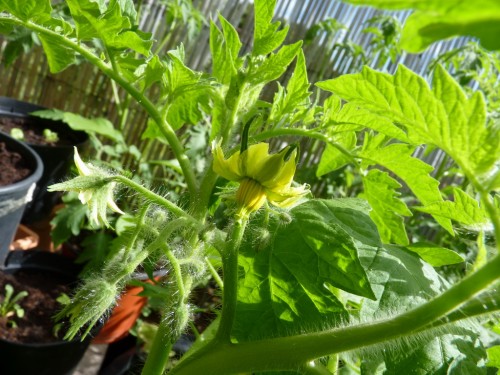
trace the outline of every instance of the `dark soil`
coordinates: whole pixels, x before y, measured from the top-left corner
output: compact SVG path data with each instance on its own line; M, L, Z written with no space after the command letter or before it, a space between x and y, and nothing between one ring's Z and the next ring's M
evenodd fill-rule
M60 341L61 337L56 336L54 332L54 323L53 316L63 307L55 300L63 293L70 295L70 288L66 284L64 280L59 280L55 279L53 274L35 270L21 270L13 274L7 274L0 270L0 304L3 300L5 293L4 285L9 284L14 288L14 295L22 291L26 291L30 294L17 303L24 309L24 317L20 318L16 316L8 318L0 317L0 337L9 341L27 343L45 343L49 342ZM17 325L17 328L12 328L7 319L14 320Z
M51 142L47 141L43 134L43 130L48 128L41 123L44 120L40 120L37 124L37 120L30 117L11 117L7 116L5 117L0 117L0 130L10 135L10 131L15 128L21 129L23 131L24 137L23 141L31 145L51 146L60 145L70 145L73 143L69 140L63 138L64 134L57 132L59 139L57 142Z
M0 142L0 186L6 186L19 181L27 177L31 172L31 170L28 166L25 161L20 154L16 152L12 152L8 150L4 142Z

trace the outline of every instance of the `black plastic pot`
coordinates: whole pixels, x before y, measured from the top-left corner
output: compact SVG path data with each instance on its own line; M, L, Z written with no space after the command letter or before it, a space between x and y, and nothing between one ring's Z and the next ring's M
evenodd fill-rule
M40 344L35 343L27 344L20 344L0 339L0 374L5 375L71 375L86 351L91 341L91 334L82 341L80 337L70 341L62 341ZM30 270L43 271L48 277L52 277L71 286L75 284L80 268L67 258L53 253L29 250L23 251L12 251L7 260L5 272L14 273L19 270ZM96 333L100 327L96 327L91 333Z
M5 143L8 150L18 152L26 162L32 172L29 176L22 180L7 186L0 186L0 268L2 267L9 251L9 246L15 234L21 219L27 203L32 199L33 192L35 191L37 182L41 177L43 170L43 165L38 155L29 147L25 144L14 139L0 132L0 141Z
M26 224L32 223L46 218L51 212L53 207L58 203L60 193L55 192L47 193L47 187L54 183L60 182L64 179L73 163L73 158L74 146L81 148L88 142L88 135L84 132L72 130L68 125L61 121L55 121L28 115L29 113L47 108L5 97L0 97L0 117L28 117L32 125L45 129L49 129L58 133L59 137L70 141L68 145L45 146L29 144L38 154L41 158L44 165L44 172L37 186L33 200L26 209L22 221Z

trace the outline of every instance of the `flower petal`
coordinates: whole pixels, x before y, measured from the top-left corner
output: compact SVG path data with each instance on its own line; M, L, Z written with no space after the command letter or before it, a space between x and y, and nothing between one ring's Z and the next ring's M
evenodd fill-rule
M258 143L248 147L239 157L240 169L245 177L249 177L257 181L261 182L263 174L263 169L268 162L271 157L269 154L269 144L265 143Z
M266 193L269 203L278 207L284 208L289 207L295 204L310 191L307 185L303 185L299 187L290 187L280 190L276 190L274 191L270 190L266 190Z
M295 159L297 154L297 150L295 150L289 155L289 159L286 161L284 160L285 156L289 149L289 147L287 147L277 154L273 155L277 157L275 163L279 163L279 169L266 180L261 181L262 184L269 189L276 191L290 187L296 170L296 164Z
M221 147L221 140L217 144L215 141L212 143L213 163L213 170L219 175L231 181L237 181L241 180L244 176L241 172L239 160L239 151L226 160L224 157L224 154Z
M83 162L79 155L78 151L76 147L74 147L74 161L80 176L88 176L92 174L92 172L88 166Z

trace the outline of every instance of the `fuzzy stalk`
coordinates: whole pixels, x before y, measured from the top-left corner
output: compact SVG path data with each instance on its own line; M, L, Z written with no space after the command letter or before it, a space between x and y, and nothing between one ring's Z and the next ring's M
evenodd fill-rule
M223 303L220 323L215 339L220 342L230 342L230 336L235 318L237 299L238 267L238 254L248 220L245 218L237 217L233 223L231 231L228 236L228 241L222 256L223 270L223 281L224 285L223 292Z
M145 365L142 371L142 375L158 375L162 374L168 363L170 350L173 344L178 338L188 322L185 306L188 295L185 285L184 277L182 271L181 266L169 247L165 243L163 249L172 269L172 273L177 290L177 301L173 304L178 306L173 319L169 319L166 315L170 314L170 311L166 311L155 335L151 349L146 360Z
M214 374L228 374L252 371L278 370L293 370L310 361L321 357L409 336L459 307L478 293L484 290L499 278L500 260L499 254L485 266L461 281L436 298L414 309L396 316L392 318L372 323L311 333L235 344L224 342L213 342L179 363L170 374L181 375L203 373L207 375Z

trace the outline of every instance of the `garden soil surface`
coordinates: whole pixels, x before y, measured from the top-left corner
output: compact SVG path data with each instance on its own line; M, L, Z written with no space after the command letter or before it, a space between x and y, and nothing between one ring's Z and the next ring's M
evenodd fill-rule
M19 181L23 179L28 176L31 172L31 170L26 164L22 157L19 153L8 150L4 142L0 142L0 186L6 186Z
M36 124L32 118L26 117L0 117L0 131L10 135L11 130L15 128L23 130L23 141L31 145L52 146L72 145L72 141L64 139L64 134L58 133L59 140L56 142L50 142L44 137L43 133L44 127Z
M5 295L5 285L10 284L14 289L14 295L22 291L27 291L29 295L18 302L24 311L24 316L21 318L14 316L8 318L0 317L0 338L13 342L30 343L44 343L57 341L61 340L62 331L58 337L54 331L54 322L53 317L63 306L55 300L63 293L69 295L70 289L63 280L56 280L51 272L48 274L43 271L36 270L19 270L14 274L10 274L0 271L0 304L3 300ZM8 321L9 319L15 321L18 327L12 328Z

